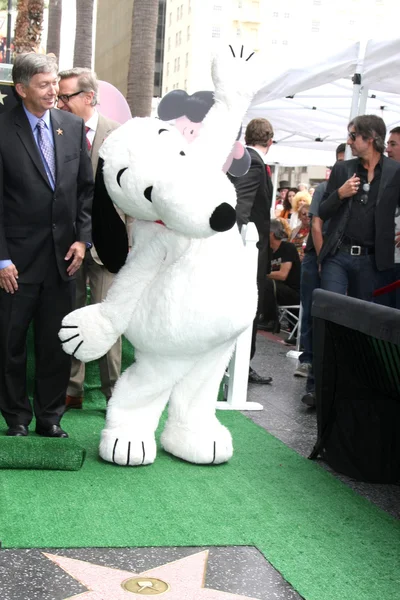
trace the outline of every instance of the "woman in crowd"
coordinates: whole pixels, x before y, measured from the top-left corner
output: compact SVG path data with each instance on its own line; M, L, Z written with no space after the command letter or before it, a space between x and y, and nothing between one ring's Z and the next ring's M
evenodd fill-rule
M292 231L289 241L295 245L299 255L301 261L303 260L304 254L304 249L306 245L307 239L310 233L310 226L309 207L307 204L303 204L298 211L298 216L300 223L297 228Z
M294 196L295 196L297 192L297 188L289 188L289 189L283 202L283 208L279 215L280 218L289 219L290 219L293 209L292 205Z
M310 206L312 199L310 195L307 191L300 191L295 194L292 203L292 214L290 218L289 223L292 231L298 227L301 223L300 221L298 212L303 205Z

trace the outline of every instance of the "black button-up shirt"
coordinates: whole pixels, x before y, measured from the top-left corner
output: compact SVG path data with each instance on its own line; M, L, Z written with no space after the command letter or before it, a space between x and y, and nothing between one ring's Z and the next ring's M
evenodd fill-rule
M369 184L369 191L365 192L363 188L364 184L368 184L368 172L359 160L356 173L360 180L360 185L358 193L353 197L351 209L349 217L344 234L343 243L347 244L373 247L375 244L375 208L381 179L382 167L382 158L375 167L373 180ZM361 201L364 195L364 203Z

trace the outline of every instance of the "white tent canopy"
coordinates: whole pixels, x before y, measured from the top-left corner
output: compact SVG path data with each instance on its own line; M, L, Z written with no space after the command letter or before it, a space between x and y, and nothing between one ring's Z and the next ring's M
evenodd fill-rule
M338 144L346 140L347 126L351 116L360 113L377 114L383 118L388 129L400 124L400 69L400 39L392 40L369 40L366 44L356 43L329 57L323 49L313 48L313 57L310 53L289 58L294 64L282 72L269 74L268 80L253 102L244 124L254 117L267 117L274 126L274 143L267 156L267 163L286 165L332 165L335 159L334 151ZM361 74L361 83L355 86L352 80L355 73ZM320 57L317 64L314 56Z

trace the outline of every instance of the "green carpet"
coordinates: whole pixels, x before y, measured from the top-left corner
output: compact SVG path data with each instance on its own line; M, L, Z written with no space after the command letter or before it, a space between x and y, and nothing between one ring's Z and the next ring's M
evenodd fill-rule
M97 451L99 435L104 420L103 401L96 390L88 391L84 410L67 412L62 423L73 439L87 449L87 456L82 468L75 472L0 470L0 538L4 548L83 547L255 545L306 600L393 600L400 597L400 523L349 489L316 464L306 460L239 413L219 412L220 419L232 432L235 450L232 460L226 465L205 467L191 465L167 455L160 449L156 462L149 467L131 468L119 467L100 461Z

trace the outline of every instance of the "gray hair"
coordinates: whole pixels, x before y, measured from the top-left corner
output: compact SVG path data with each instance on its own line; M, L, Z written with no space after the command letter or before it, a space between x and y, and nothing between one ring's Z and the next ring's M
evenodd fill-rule
M22 53L16 55L12 71L12 77L14 85L18 83L28 86L32 77L37 74L46 73L53 73L57 76L58 67L55 55L47 55L32 53Z
M270 231L274 236L277 240L282 240L286 238L287 238L287 236L283 225L280 221L276 219L272 219L270 225Z
M96 106L98 103L98 96L99 88L96 73L86 68L75 67L71 69L59 72L59 76L60 80L68 79L76 76L79 89L83 92L93 92L94 94L91 104L91 106Z

